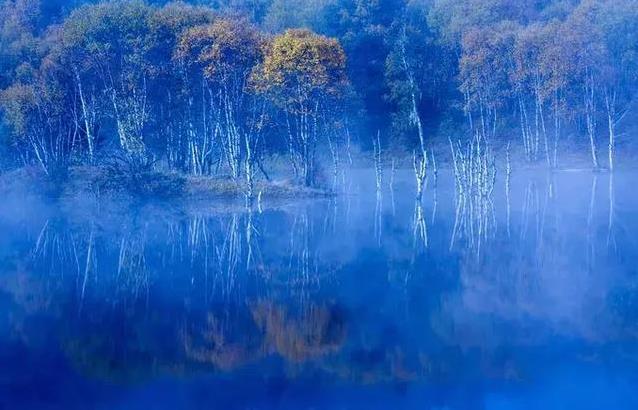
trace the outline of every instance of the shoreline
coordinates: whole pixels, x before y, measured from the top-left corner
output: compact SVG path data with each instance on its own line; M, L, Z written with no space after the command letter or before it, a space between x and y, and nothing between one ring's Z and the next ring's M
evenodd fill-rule
M0 174L0 191L3 195L20 194L34 195L52 199L76 198L84 196L103 197L126 200L179 200L196 201L215 200L232 202L246 199L244 184L224 176L191 176L172 172L152 171L141 176L117 175L110 174L104 167L79 166L70 168L68 177L62 182L51 181L41 170L35 167L23 167ZM271 200L333 198L335 193L327 189L302 186L285 179L268 181L264 180L256 181L253 189L255 202L260 197Z

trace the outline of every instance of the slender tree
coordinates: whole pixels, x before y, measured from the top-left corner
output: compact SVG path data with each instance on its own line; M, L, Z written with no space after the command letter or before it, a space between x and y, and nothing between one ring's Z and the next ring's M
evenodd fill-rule
M307 187L316 183L316 149L319 138L326 131L339 104L348 84L345 68L345 55L337 40L317 35L307 30L289 30L276 37L266 47L264 62L254 71L253 78L256 89L267 96L283 110L286 119L289 153L294 169L300 171L303 182Z

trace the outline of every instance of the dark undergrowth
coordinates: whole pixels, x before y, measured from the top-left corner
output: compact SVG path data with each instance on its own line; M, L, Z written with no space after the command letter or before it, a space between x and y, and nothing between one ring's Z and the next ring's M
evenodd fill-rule
M207 200L244 199L246 191L243 180L238 181L226 176L190 176L175 172L167 172L155 169L151 164L135 164L117 160L101 166L79 166L70 168L64 178L52 178L48 176L37 167L24 167L0 173L0 195L10 193L21 193L53 198L67 198L87 196L98 197L118 197L144 201L163 200ZM308 198L324 198L333 195L329 190L305 187L289 180L270 181L259 180L255 182L254 195L269 198L289 200Z

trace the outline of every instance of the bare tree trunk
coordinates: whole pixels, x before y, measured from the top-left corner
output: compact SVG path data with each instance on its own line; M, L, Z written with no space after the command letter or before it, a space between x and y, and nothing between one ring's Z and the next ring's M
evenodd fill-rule
M94 107L90 112L83 90L82 83L78 69L74 67L74 72L77 84L82 110L82 114L87 142L87 146L89 154L89 161L92 165L94 162L94 151L95 137L93 134L93 128L95 124L95 111Z
M402 41L400 42L402 63L410 89L411 106L411 120L416 125L420 144L421 152L426 152L425 143L425 139L423 127L420 116L418 111L417 96L418 89L414 77L412 70L409 65L407 59L407 55L405 47L407 40L405 33L405 26Z
M595 110L596 110L595 103L595 91L593 75L592 73L588 73L585 83L584 97L585 109L585 116L587 132L589 139L591 155L594 169L599 169L599 164L595 136L597 123L596 125Z
M338 182L339 178L339 166L340 162L339 151L336 138L333 142L333 140L328 132L327 136L328 146L331 154L333 165L333 192L337 191Z
M540 76L538 73L535 78L534 92L535 96L537 117L538 119L537 129L537 133L541 135L543 141L545 154L546 164L549 169L551 165L549 143L545 121L544 104L541 93L541 83Z
M522 95L519 95L519 107L521 128L524 150L527 161L531 162L534 161L533 149L530 136L531 134L529 127L527 112L523 99Z
M608 152L609 170L612 171L614 170L615 162L615 136L616 114L616 92L605 88L605 102L607 115L608 135Z
M403 40L400 42L402 63L410 89L411 107L411 121L416 126L419 139L419 152L413 151L413 164L416 181L416 200L421 201L426 180L428 159L423 126L419 113L417 101L417 95L418 89L414 77L413 72L408 63L407 59L407 55L405 47L407 40L404 26Z
M253 165L254 161L253 153L253 149L250 136L246 133L244 138L246 155L245 164L246 190L246 198L247 206L252 207L254 196L254 169Z
M373 139L374 161L376 180L376 188L377 192L381 192L382 190L383 169L382 164L382 154L380 136L380 130L377 133L376 139Z
M553 154L552 160L552 164L553 168L557 168L558 143L560 136L560 125L561 127L560 118L560 109L559 90L555 90L553 98L553 105L554 129Z
M427 170L427 154L425 151L417 152L416 149L413 153L413 165L415 174L416 182L416 198L419 202L422 198L426 180Z

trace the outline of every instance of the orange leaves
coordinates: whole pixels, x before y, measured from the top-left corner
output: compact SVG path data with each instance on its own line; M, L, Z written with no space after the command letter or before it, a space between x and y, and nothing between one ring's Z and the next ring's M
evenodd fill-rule
M491 106L498 106L507 93L509 78L508 78L514 63L512 57L518 25L509 21L503 21L497 25L484 28L472 28L464 34L462 42L462 54L459 65L460 71L461 89L473 98L485 99Z

